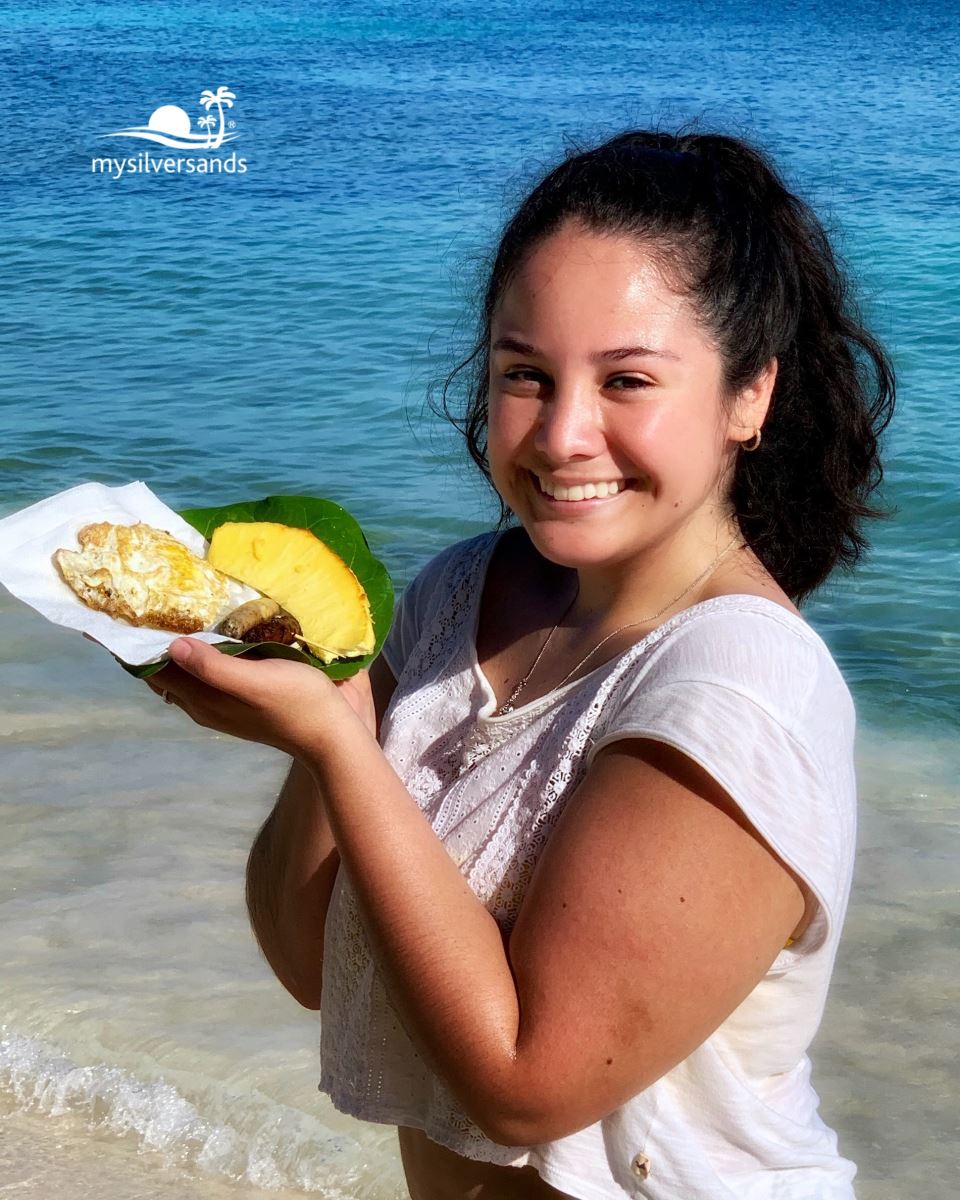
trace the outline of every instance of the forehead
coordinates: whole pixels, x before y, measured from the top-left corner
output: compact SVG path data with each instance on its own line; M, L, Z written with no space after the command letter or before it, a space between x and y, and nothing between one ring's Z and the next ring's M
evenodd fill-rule
M531 248L500 297L492 319L496 331L533 321L555 326L567 338L575 329L585 336L603 330L607 336L640 332L683 335L698 332L697 316L689 300L674 287L664 267L665 256L656 246L625 234L597 233L569 222Z

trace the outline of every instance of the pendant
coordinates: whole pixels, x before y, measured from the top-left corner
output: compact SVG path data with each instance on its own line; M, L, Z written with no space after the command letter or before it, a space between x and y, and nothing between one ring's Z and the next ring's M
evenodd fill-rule
M496 716L505 715L515 710L512 703L507 702L498 710Z

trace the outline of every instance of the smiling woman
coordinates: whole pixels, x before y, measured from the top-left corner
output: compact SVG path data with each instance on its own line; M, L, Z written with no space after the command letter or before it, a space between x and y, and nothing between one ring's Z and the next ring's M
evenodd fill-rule
M295 761L277 804L250 852L247 898L256 935L278 978L303 1005L321 1009L321 1087L344 1113L396 1126L413 1200L646 1197L650 1200L850 1200L854 1169L819 1116L806 1053L819 1024L850 889L856 808L851 696L828 650L797 607L836 565L856 562L879 473L878 437L892 410L892 375L884 353L860 324L820 224L757 150L732 137L639 132L570 156L536 185L503 232L483 298L468 406L457 424L503 507L498 528L452 545L428 561L404 593L380 659L337 687L300 664L245 662L174 643L167 685L194 720L285 749Z
M818 1025L849 892L855 819L852 700L827 650L796 607L838 565L857 561L880 472L877 438L892 414L893 378L885 354L859 322L821 226L758 151L731 137L633 132L567 159L537 184L503 232L482 302L466 415L453 418L502 503L497 531L455 545L429 562L408 590L374 676L382 714L381 747L481 904L452 912L445 889L419 888L406 942L382 908L387 896L356 868L338 875L329 911L323 983L322 1086L345 1112L397 1124L413 1197L562 1194L578 1197L848 1197L854 1170L817 1114L806 1051Z
M569 220L530 250L502 295L493 318L487 429L490 475L499 495L521 521L541 555L579 569L579 595L569 622L586 639L631 613L661 614L673 580L677 586L697 576L706 554L717 555L739 533L730 513L724 511L730 447L746 441L764 424L777 372L773 357L729 403L723 390L723 360L703 327L696 308L665 275L655 248L632 235L593 231L580 221ZM583 568L602 562L612 566L586 575ZM499 330L523 330L541 349L515 334ZM597 351L607 339L625 347ZM643 345L628 342L640 332Z

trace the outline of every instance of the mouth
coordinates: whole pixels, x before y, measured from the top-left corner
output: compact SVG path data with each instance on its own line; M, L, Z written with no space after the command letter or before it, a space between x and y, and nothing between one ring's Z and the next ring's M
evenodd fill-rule
M537 474L531 471L527 471L535 492L544 503L560 511L589 510L616 502L626 492L636 489L638 481L634 479L621 479L609 482L617 484L617 490L611 494L582 495L584 490L597 492L596 485L587 485L586 489L582 488L572 489L567 488L557 489L564 493L573 492L573 497L567 495L562 498L551 494L544 489ZM606 490L607 485L602 482L599 486L600 491Z

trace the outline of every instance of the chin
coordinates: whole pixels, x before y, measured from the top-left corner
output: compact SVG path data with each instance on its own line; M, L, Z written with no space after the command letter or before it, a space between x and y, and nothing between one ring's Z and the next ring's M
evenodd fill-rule
M606 537L596 529L572 528L569 522L557 521L545 521L539 518L529 518L517 513L518 518L523 526L531 542L541 556L559 566L575 569L605 564L627 556L628 552L614 532Z

